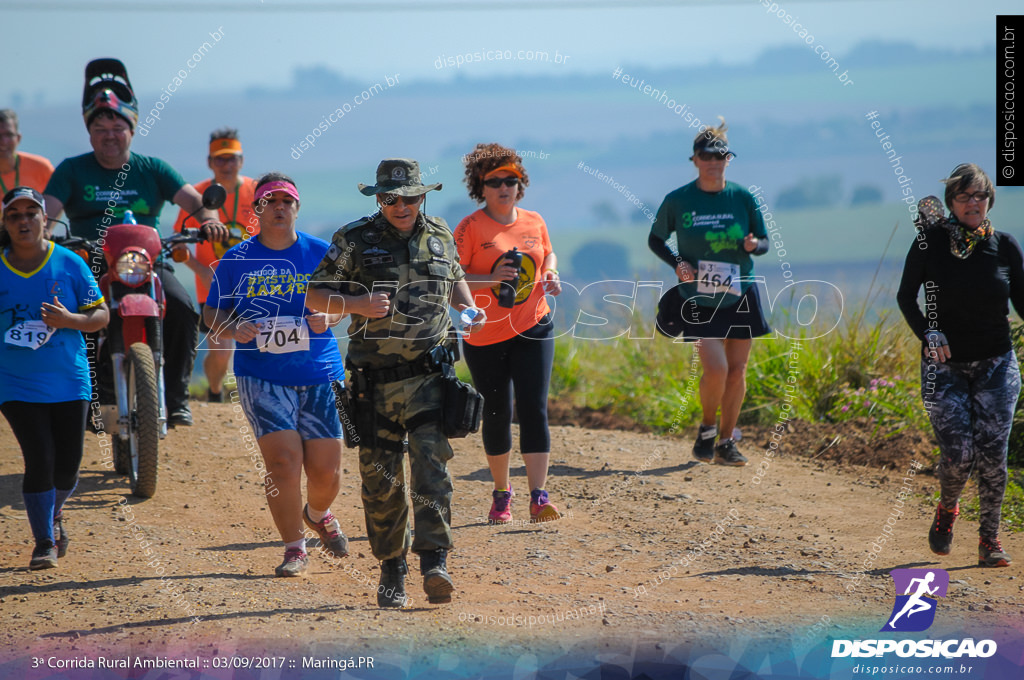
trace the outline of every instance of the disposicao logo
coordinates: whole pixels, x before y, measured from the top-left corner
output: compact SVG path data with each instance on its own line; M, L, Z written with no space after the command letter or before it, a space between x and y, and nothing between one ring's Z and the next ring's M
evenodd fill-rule
M890 572L896 587L896 598L891 614L880 632L920 632L928 629L934 622L937 603L936 597L946 597L950 575L943 569L897 569ZM893 651L900 657L935 657L954 658L966 656L988 658L996 653L998 645L992 640L982 640L976 643L971 637L961 640L955 639L941 640L928 639L918 640L834 640L831 657L880 657Z
M920 632L928 629L934 621L937 602L934 598L946 596L949 583L949 574L943 569L897 569L890 572L896 587L897 596L889 621L881 628L880 632L898 631L903 632Z

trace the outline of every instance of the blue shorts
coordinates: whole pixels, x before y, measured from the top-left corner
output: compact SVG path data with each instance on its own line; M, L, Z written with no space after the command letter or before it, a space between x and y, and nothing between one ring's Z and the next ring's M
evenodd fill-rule
M308 386L283 386L249 376L236 376L237 386L242 408L252 427L257 438L275 432L290 430L297 431L302 440L329 438L342 439L342 428L335 405L335 398L330 382Z

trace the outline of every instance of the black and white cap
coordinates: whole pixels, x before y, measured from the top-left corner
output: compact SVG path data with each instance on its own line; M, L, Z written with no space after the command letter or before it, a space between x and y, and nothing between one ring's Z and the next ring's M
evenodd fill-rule
M22 199L29 199L38 205L45 213L45 202L43 196L33 188L25 186L18 186L9 191L2 199L2 211L6 212L7 208L15 201Z

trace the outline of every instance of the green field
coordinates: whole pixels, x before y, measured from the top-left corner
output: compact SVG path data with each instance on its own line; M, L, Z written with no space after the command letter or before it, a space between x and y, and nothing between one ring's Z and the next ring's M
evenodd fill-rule
M902 260L913 238L914 229L907 206L901 202L875 205L795 211L775 211L773 218L778 226L783 245L787 252L784 259L793 264L838 263L876 263L881 257L893 229L898 227L887 257ZM650 226L645 222L617 227L551 231L552 243L560 257L560 271L572 273L570 264L573 254L584 245L600 241L614 244L620 248L634 272L655 271L668 275L667 269L648 249L647 242ZM1024 190L1000 191L990 216L996 229L1009 232L1020 240L1023 236L1018 216L1024 214ZM780 261L773 251L756 260L758 268Z

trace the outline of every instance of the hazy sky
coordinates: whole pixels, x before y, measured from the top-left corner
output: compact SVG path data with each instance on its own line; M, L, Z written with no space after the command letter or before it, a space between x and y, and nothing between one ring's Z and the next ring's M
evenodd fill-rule
M127 64L135 89L141 93L159 92L205 40L215 44L188 76L189 95L259 83L287 83L295 66L323 64L361 81L374 82L386 74L400 73L407 80L531 73L607 73L618 65L666 66L745 62L769 46L801 45L797 35L758 0L687 2L482 2L332 2L333 12L314 9L318 3L275 0L83 2L79 0L19 0L0 3L6 69L0 84L0 106L11 101L13 93L20 92L26 109L39 101L49 104L80 99L84 64L98 56L117 56ZM807 27L821 45L839 56L862 39L910 41L922 46L975 49L994 42L994 14L1019 12L1020 0L999 2L893 1L862 2L781 0L777 4ZM533 50L568 56L560 63L485 61L456 68L436 69L437 59L486 50ZM224 37L218 44L209 37L221 29Z

